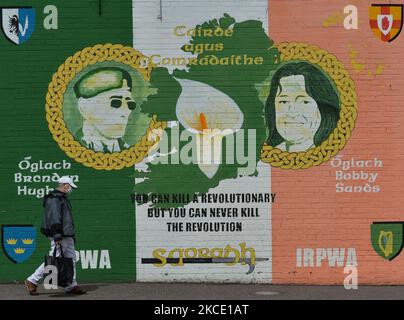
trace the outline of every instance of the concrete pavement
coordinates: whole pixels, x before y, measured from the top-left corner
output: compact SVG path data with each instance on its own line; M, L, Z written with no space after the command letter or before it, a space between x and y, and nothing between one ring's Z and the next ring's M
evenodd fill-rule
M347 290L342 286L291 286L246 284L196 284L174 283L110 283L106 284L81 284L81 287L89 291L86 295L75 297L65 296L62 290L45 290L42 285L38 288L40 296L28 296L24 284L0 284L0 300L20 300L24 299L35 300L49 299L54 300L62 299L77 300L99 299L130 300L256 300L327 299L337 300L366 299L377 299L388 300L393 299L404 300L404 286L359 286L358 290Z

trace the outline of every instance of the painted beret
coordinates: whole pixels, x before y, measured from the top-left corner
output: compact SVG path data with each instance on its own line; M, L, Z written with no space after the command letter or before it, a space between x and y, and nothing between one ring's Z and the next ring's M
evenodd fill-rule
M108 67L104 68L99 68L89 72L79 79L74 86L74 91L78 99L79 97L87 98L91 98L99 94L113 89L117 89L123 87L123 80L126 80L128 86L131 90L132 81L130 76L128 72L122 69L114 67Z

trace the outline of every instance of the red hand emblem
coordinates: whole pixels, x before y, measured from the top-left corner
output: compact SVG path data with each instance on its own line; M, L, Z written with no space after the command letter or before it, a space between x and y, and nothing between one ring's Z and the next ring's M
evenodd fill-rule
M388 30L390 24L389 23L389 19L386 17L385 16L382 20L382 26L383 30Z

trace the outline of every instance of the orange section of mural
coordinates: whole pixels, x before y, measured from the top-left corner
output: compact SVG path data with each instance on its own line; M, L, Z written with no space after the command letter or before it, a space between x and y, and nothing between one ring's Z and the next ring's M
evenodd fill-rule
M269 35L276 43L287 42L304 42L318 46L333 54L344 64L355 84L358 107L358 114L352 136L338 156L320 166L301 170L287 170L272 168L272 191L277 194L272 213L273 237L273 284L330 284L343 285L345 277L344 268L347 264L357 265L359 285L370 284L404 284L404 253L400 254L402 246L402 232L401 228L390 229L389 225L378 224L372 230L375 234L371 236L371 228L373 222L404 222L404 169L402 163L404 140L404 111L402 106L404 81L401 71L404 67L401 58L404 47L404 36L400 35L393 42L385 42L375 36L370 26L369 8L373 3L369 1L350 1L358 10L358 29L344 29L344 19L332 19L339 16L348 17L343 8L349 4L345 1L320 1L316 0L298 1L270 0L269 5Z

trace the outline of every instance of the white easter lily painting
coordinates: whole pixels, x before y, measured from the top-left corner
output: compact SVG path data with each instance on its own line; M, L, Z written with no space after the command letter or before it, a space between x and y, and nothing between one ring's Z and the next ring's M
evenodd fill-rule
M243 126L243 114L237 104L231 98L220 91L206 84L192 80L176 79L182 87L182 91L177 103L176 112L177 118L184 128L194 134L196 139L197 163L201 171L210 179L214 177L220 167L222 156L222 141L224 137L235 133Z

